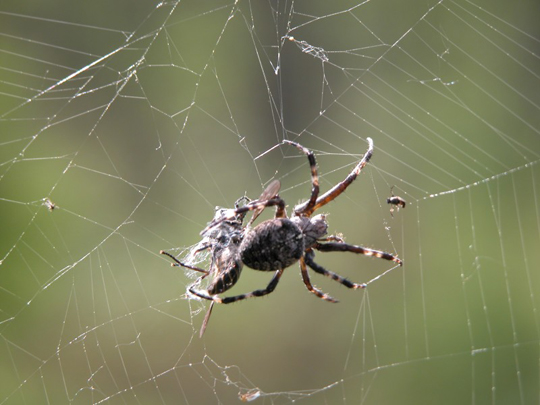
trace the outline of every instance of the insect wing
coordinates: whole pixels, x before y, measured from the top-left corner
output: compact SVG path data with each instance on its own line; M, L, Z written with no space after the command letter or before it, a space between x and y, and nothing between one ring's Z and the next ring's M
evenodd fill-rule
M259 202L260 201L268 200L276 196L279 192L281 185L279 180L275 179L268 185L259 198Z
M199 337L202 338L203 335L207 327L212 311L215 302L212 301L206 314L202 325L200 331Z
M278 195L281 185L279 180L275 179L266 187L257 201L258 202L266 201L271 199ZM264 209L264 207L253 210L253 216L250 222L251 223L261 214Z

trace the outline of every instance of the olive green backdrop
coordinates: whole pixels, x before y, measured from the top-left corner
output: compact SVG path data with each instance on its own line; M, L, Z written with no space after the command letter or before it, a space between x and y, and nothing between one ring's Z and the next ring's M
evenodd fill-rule
M255 403L352 404L531 404L540 398L539 255L540 102L538 8L536 2L395 1L379 0L364 3L311 1L290 2L1 2L0 10L0 350L0 404L63 403L207 403L230 404L253 398ZM289 267L273 295L228 306L216 306L203 340L197 337L208 304L186 297L186 288L195 278L159 254L161 249L185 256L218 206L231 207L243 194L255 199L271 179L279 178L289 209L310 195L308 159L290 148L272 148L285 138L297 141L316 152L323 192L346 176L367 149L366 136L375 140L374 158L347 193L324 208L332 233L342 233L348 242L396 253L406 263L370 283L366 291L352 291L314 274L313 283L341 301L335 305L317 299L304 288L297 265ZM317 254L320 264L357 282L366 282L392 268L387 262L349 254ZM245 269L232 295L264 287L271 275ZM409 205L392 216L386 201L392 187ZM56 205L52 211L44 203L46 197Z

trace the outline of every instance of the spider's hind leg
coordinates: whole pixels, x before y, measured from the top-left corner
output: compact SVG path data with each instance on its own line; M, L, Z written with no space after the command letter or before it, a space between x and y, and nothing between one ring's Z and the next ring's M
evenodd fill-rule
M217 295L211 295L205 291L196 290L194 286L197 282L188 289L190 293L199 297L205 299L218 303L223 304L228 304L249 298L254 297L260 297L269 294L273 292L279 281L283 273L284 269L280 269L275 272L273 277L270 282L265 289L256 290L249 293L239 295L230 297L220 297Z
M311 249L309 252L306 252L305 259L308 266L316 272L332 279L340 283L348 288L357 289L361 289L366 287L366 283L355 283L335 273L324 268L320 265L314 262L314 253Z
M395 262L401 266L403 265L402 260L395 256L389 253L381 251L371 249L355 245L350 245L346 243L339 243L331 242L329 243L316 243L313 247L319 251L328 252L349 252L371 256Z
M306 255L300 259L301 272L304 283L309 291L316 295L316 296L329 302L337 303L338 301L329 295L325 293L314 287L311 283L306 266L306 262L311 268L312 266L307 262L308 258L306 253ZM305 261L304 257L307 259Z

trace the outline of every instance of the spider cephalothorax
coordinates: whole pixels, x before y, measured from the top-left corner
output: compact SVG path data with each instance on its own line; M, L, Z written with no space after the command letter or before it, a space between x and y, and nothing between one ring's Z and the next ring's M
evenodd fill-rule
M181 266L204 273L197 281L188 288L189 292L199 297L218 303L227 304L248 298L267 295L274 290L285 269L295 263L299 262L303 280L308 290L321 298L331 302L338 301L312 286L306 267L341 283L350 289L366 288L365 283L355 283L319 265L314 261L315 251L330 252L334 251L349 252L371 256L393 261L399 265L403 264L401 260L392 254L355 245L346 244L339 236L327 236L327 224L325 216L321 214L311 217L314 211L334 200L354 181L373 154L373 141L368 137L369 149L347 178L319 197L319 184L315 157L313 153L298 143L286 140L282 143L294 146L307 155L310 164L312 184L312 191L309 200L296 206L291 217L287 218L285 203L278 195L280 184L278 180L271 182L256 201L248 201L241 207L238 202L234 209L220 209L209 224L201 233L204 242L199 250L210 249L211 253L210 269L206 270L180 262L174 256L162 251L175 261L174 265ZM232 287L239 278L243 265L256 270L276 272L266 288L243 294L230 297L218 296ZM263 209L271 206L276 206L276 213L273 219L267 220L251 229L251 225ZM204 278L211 274L215 277L205 291L196 288ZM243 227L243 219L248 211L253 211L253 217L247 226ZM211 305L201 331L202 336L211 311Z

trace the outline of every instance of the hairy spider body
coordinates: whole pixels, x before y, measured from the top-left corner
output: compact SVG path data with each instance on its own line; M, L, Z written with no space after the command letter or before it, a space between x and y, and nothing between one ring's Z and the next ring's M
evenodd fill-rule
M212 301L201 330L202 337L214 303L226 304L252 297L264 296L274 291L285 269L296 262L300 264L301 274L306 288L318 297L331 302L338 301L311 285L307 267L352 289L366 288L366 283L355 283L317 264L314 260L316 250L323 252L348 252L380 258L402 265L402 261L392 254L346 243L338 236L327 236L328 225L325 216L321 214L311 217L314 211L334 200L355 180L370 159L373 153L373 141L367 137L369 145L367 152L347 177L323 195L319 196L319 183L315 157L313 153L296 142L286 140L282 142L296 147L308 157L311 172L312 190L310 198L294 208L292 218L287 218L285 203L278 195L280 184L278 180L271 182L256 201L251 201L245 198L246 203L241 207L238 200L234 209L218 209L213 219L201 233L203 237L196 252L206 249L211 249L211 258L210 271L183 263L167 252L161 251L176 262L172 265L185 267L203 273L188 289L191 294ZM266 288L253 291L249 293L222 298L218 295L225 292L238 282L243 265L256 270L267 271L274 271L274 275ZM275 216L250 229L250 225L265 208L276 206ZM204 278L211 274L215 276L207 289L202 291L196 288ZM243 220L248 211L253 211L253 217L247 226L243 227Z
M304 239L302 231L293 221L287 218L278 218L265 221L255 227L252 231L247 233L240 246L241 258L243 264L255 270L271 271L280 269L284 269L297 262L302 256L304 252Z

